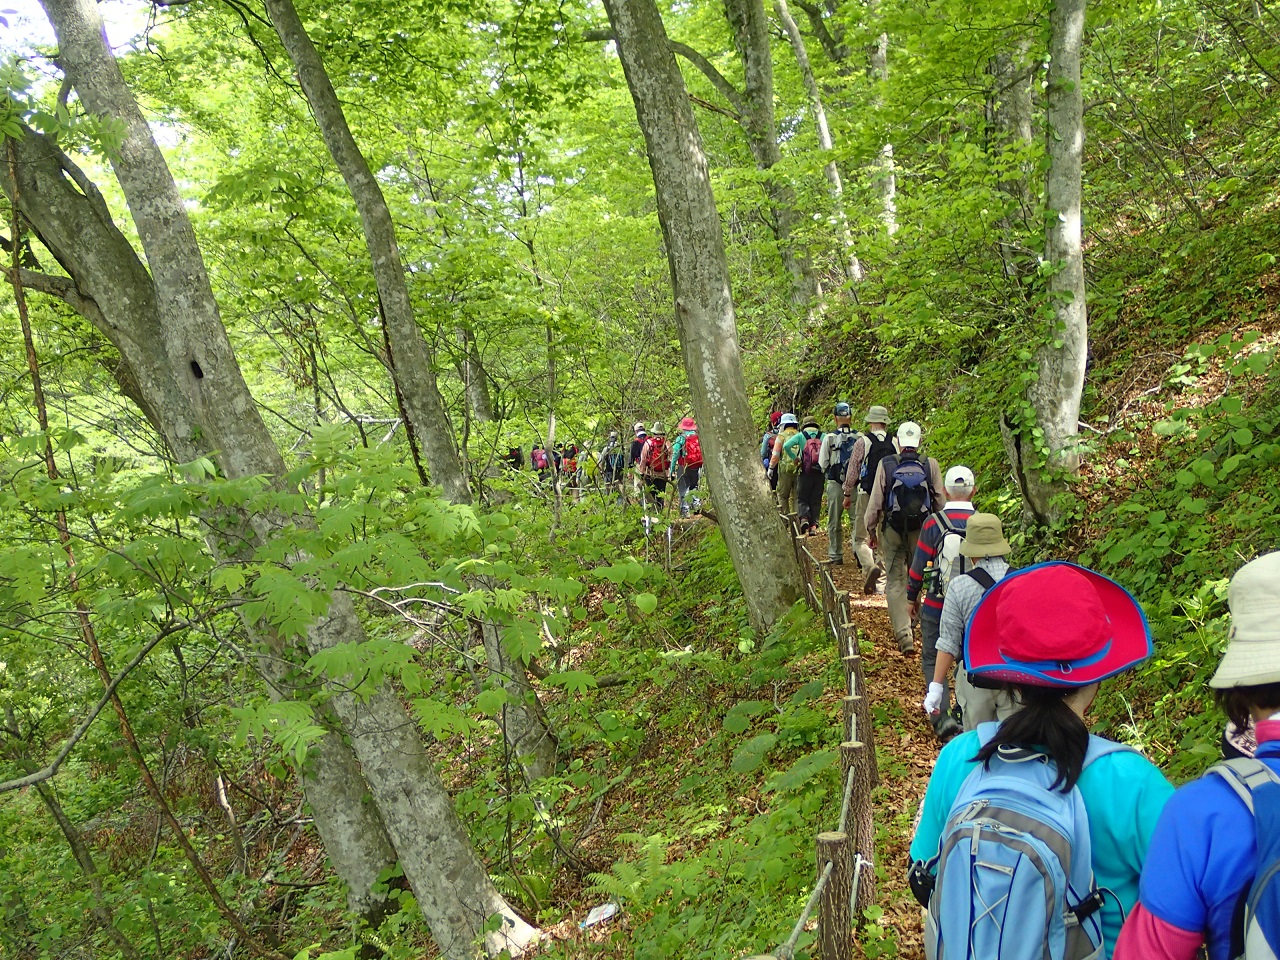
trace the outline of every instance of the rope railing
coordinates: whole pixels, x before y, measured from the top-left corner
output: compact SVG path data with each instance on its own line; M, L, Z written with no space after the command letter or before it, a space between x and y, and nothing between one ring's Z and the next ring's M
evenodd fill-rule
M838 590L828 568L818 562L805 546L793 518L784 514L780 518L791 534L795 553L803 575L806 603L822 618L835 644L843 667L846 693L842 702L844 737L839 753L843 794L837 831L819 833L816 840L818 879L789 937L772 954L760 955L747 960L793 960L799 940L816 911L819 946L823 960L851 960L853 953L853 929L864 910L874 902L874 830L870 792L879 781L870 709L856 626L848 620L848 593Z

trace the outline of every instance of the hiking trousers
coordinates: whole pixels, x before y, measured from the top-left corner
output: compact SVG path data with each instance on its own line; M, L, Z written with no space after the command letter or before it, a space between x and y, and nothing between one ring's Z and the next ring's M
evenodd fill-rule
M907 596L908 570L919 536L919 531L908 531L903 535L887 526L883 526L879 532L879 539L881 559L886 568L886 581L885 592L890 619L895 638L900 644L904 639L911 640L913 635Z
M826 483L827 511L828 559L836 563L843 563L843 492L842 483L828 479Z
M798 475L796 483L799 521L802 530L818 529L825 479L822 473L805 472Z
M940 617L929 616L923 606L920 618L922 641L921 665L926 687L933 681L937 657L936 645L940 634ZM944 679L943 684L944 688L941 704L941 712L935 717L929 717L936 733L950 713L951 705L949 683Z
M664 494L667 488L668 482L666 476L644 476L643 480L646 496L654 502L660 512L664 507Z
M693 498L693 491L698 487L700 476L701 467L686 467L681 467L677 482L677 491L679 496L681 516L687 515Z
M963 729L967 732L976 729L979 724L985 722L998 721L1002 722L1018 710L1019 706L1007 690L994 690L976 687L970 682L967 671L959 664L956 671L955 684L956 700L961 709Z
M877 562L876 551L873 551L868 542L868 533L865 522L865 517L870 498L870 494L858 487L856 499L853 504L853 515L852 520L854 553L864 577L868 576Z
M779 464L777 475L777 501L781 512L788 515L796 512L796 489L797 473Z

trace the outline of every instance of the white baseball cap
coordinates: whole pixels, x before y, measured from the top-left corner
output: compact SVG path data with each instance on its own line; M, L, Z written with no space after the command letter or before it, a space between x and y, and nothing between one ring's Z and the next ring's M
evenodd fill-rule
M944 486L948 488L973 487L975 483L974 475L968 467L961 465L957 465L948 469L944 478Z
M912 421L906 421L901 424L897 431L897 439L900 447L914 448L918 447L921 437L921 427L916 423Z

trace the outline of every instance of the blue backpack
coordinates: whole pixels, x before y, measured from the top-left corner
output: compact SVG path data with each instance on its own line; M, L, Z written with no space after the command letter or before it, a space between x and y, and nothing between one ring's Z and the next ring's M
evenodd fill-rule
M924 521L933 511L933 506L928 468L916 455L908 453L896 458L885 458L886 488L885 524L900 534L920 530Z
M1233 930L1231 956L1248 960L1275 960L1280 954L1280 873L1280 778L1263 761L1243 758L1223 761L1210 768L1209 773L1221 776L1246 805L1254 817L1257 836L1257 858L1253 881L1247 891L1241 928Z
M1016 748L1002 748L986 767L978 764L957 793L941 838L939 855L927 866L937 873L924 924L926 960L1090 960L1102 956L1101 894L1093 878L1088 817L1078 786L1065 793L1051 787L1058 776L1054 764L1043 754ZM1084 767L1110 753L1132 750L1124 745L1090 735ZM998 723L983 723L978 728L980 742L985 745L998 732Z

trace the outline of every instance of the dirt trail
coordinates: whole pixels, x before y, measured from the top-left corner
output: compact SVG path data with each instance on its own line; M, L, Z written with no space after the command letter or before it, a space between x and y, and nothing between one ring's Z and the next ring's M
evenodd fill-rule
M918 630L915 653L906 657L899 652L892 631L883 594L864 596L862 573L846 541L844 564L829 567L836 588L849 594L849 621L858 626L870 700L876 723L876 745L882 786L876 791L874 816L877 836L877 901L885 910L884 920L896 933L898 956L908 960L923 958L919 909L907 886L908 852L915 816L940 746L920 706L925 690L920 663ZM805 540L806 549L821 563L827 559L828 539L823 533ZM869 641L874 649L868 653L866 645Z

